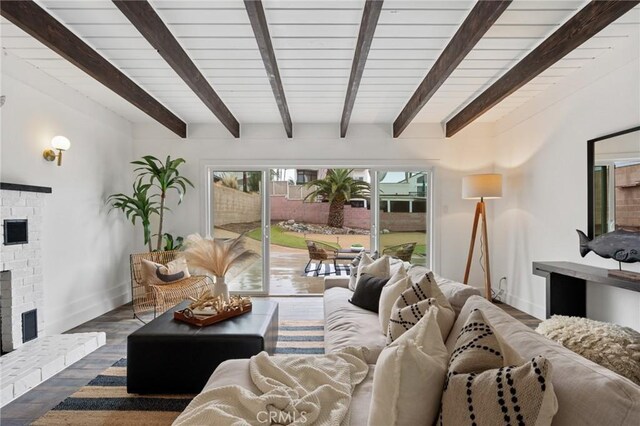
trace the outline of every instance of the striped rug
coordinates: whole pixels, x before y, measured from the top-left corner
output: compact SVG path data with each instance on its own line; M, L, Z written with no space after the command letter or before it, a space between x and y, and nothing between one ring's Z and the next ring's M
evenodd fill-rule
M332 264L323 263L318 269L318 265L315 263L311 263L307 269L310 272L303 273L303 276L311 277L326 276L334 275L335 276L350 276L350 265L337 264L336 267Z
M278 341L276 349L276 355L283 355L292 354L307 355L324 354L324 321L320 320L316 321L311 321L305 320L303 321L286 321L280 322L279 327Z
M34 425L89 425L170 425L187 406L194 395L148 395L128 394L126 390L126 359L123 358L35 422ZM276 356L296 354L302 355L324 354L323 321L282 321L279 325L279 331Z

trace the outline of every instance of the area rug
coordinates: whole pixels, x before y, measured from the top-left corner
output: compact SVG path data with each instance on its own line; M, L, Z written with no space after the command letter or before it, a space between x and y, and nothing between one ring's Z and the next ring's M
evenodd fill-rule
M302 274L305 276L311 277L326 276L350 276L350 265L345 265L339 264L335 268L333 264L327 264L323 263L318 269L317 263L311 263L306 269L310 271Z
M170 425L187 406L195 395L148 395L128 394L126 390L126 359L123 358L92 380L85 386L33 423L37 425ZM301 321L280 321L276 356L296 354L301 355L324 354L323 321Z

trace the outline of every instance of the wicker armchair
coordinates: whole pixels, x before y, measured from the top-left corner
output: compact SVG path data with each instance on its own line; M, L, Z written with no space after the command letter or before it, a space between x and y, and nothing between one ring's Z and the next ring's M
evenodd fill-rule
M305 240L309 254L309 261L305 267L304 272L307 273L320 271L323 261L332 261L335 269L337 267L336 263L336 259L338 256L338 249L328 244L321 242L310 240ZM314 260L319 262L316 269L310 271L309 267Z
M383 255L388 255L399 259L403 261L410 262L417 243L413 242L411 243L407 243L388 247L383 250Z
M134 317L140 319L140 314L153 311L155 316L166 311L173 306L191 296L196 296L207 289L213 291L213 286L209 277L201 275L195 275L169 284L157 285L146 285L143 280L142 271L142 261L143 259L162 264L166 264L176 258L178 251L164 251L160 252L150 252L130 255L131 274L132 296Z

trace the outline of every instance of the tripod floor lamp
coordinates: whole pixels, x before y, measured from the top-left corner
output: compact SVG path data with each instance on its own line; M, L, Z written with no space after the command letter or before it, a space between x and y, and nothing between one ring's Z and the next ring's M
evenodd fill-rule
M481 221L481 264L484 271L485 287L485 296L488 300L492 300L492 291L490 273L490 258L489 253L487 231L486 210L484 200L501 198L502 194L502 175L498 174L476 174L463 177L462 188L462 199L479 199L475 211L469 251L464 278L464 283L468 284L469 277L479 222Z

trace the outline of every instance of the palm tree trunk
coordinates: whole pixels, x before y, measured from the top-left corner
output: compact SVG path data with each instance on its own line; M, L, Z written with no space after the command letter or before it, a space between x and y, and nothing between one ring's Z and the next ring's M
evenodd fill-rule
M335 198L330 204L328 220L328 226L339 228L342 228L344 223L344 200Z
M160 251L163 237L163 222L164 208L166 193L162 191L161 196L159 215L158 237L157 238L157 251Z

